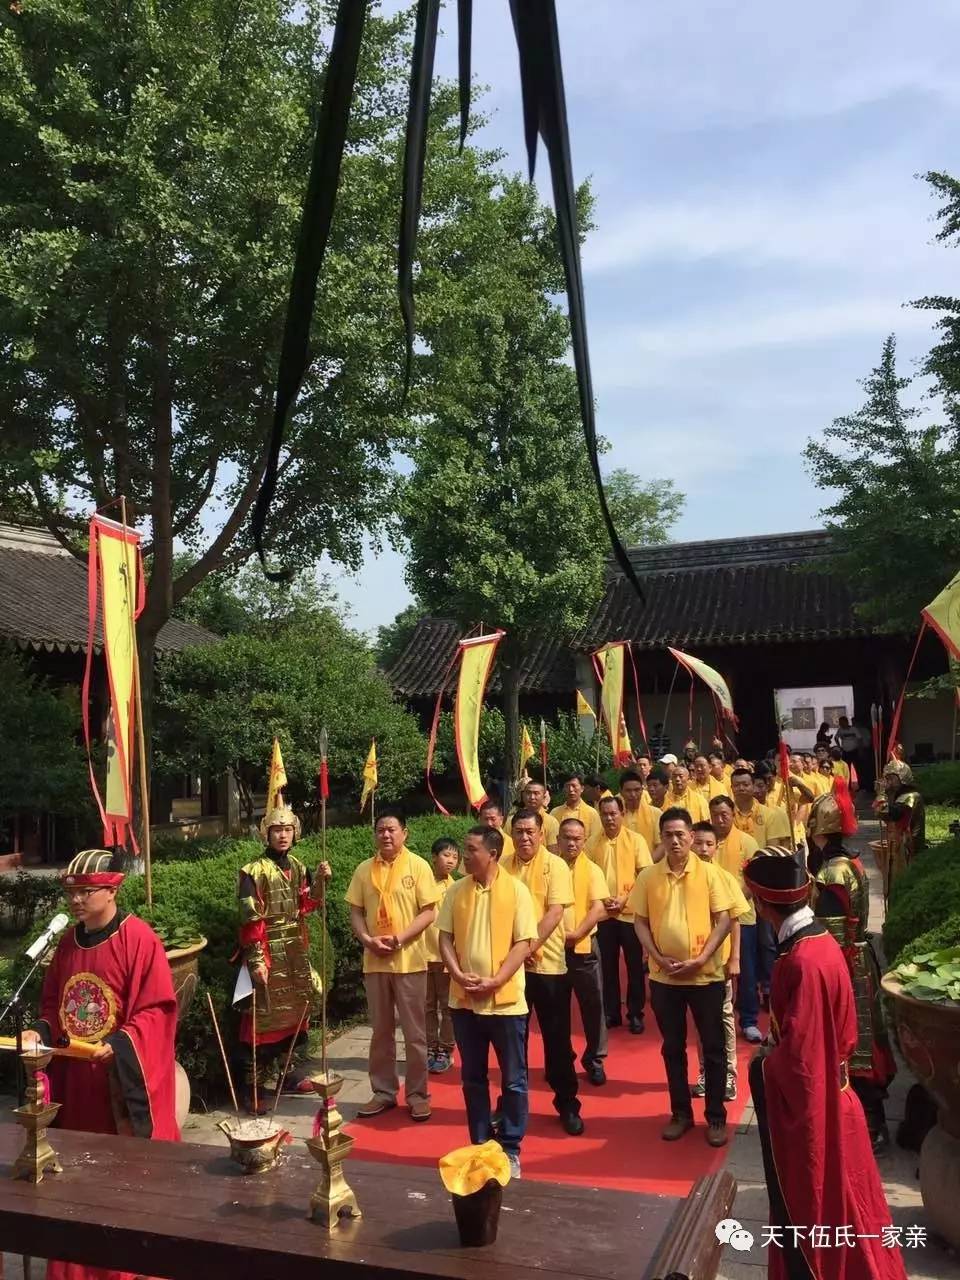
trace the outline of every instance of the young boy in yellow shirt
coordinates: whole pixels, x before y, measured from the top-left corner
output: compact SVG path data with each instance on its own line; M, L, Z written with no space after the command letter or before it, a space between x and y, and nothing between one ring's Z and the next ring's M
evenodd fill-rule
M424 935L427 958L427 988L425 1008L428 1056L427 1061L429 1073L443 1073L451 1067L455 1040L449 1004L450 977L440 955L438 926L436 921L427 928ZM448 837L441 837L433 843L431 850L432 865L437 889L440 895L437 901L438 912L449 889L454 883L453 874L461 867L461 852L455 841Z
M749 913L749 905L736 878L716 861L718 843L717 834L709 821L694 824L694 851L701 860L713 864L724 879L733 904L728 910L731 920L730 933L721 946L721 952L726 978L725 998L723 1005L723 1019L727 1061L725 1101L735 1100L737 1095L736 1033L734 1015L735 984L740 972L740 917ZM705 1093L703 1055L702 1046L698 1044L699 1072L697 1083L691 1087L691 1096L702 1097Z

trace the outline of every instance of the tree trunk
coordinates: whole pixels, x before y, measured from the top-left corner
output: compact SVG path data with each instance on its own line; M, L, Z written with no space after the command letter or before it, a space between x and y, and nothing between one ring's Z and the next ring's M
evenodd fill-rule
M520 748L519 694L520 684L520 654L518 646L512 637L508 636L501 641L498 657L499 663L505 728L504 741L504 775L508 807L516 795L519 773L518 765Z

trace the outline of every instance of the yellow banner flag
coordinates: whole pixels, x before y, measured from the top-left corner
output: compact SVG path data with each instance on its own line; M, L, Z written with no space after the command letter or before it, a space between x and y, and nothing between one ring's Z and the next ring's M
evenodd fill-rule
M724 715L736 725L736 718L729 688L725 680L718 672L702 661L696 658L668 646L668 652L692 674L698 676L708 687L714 695Z
M621 742L621 727L623 720L624 681L625 671L625 653L624 642L618 642L598 649L593 655L601 680L601 712L609 735L615 762L619 762L622 753Z
M83 729L89 758L91 749L89 702L95 627L99 600L109 699L106 729L107 757L105 796L101 799L90 759L90 774L93 791L103 821L105 846L126 844L133 807L131 782L134 751L134 686L137 657L135 624L144 604L144 584L140 555L140 536L134 530L96 515L91 519L88 561L88 642L86 666L83 681Z
M526 725L523 725L522 732L519 763L521 773L527 761L534 757L536 750L528 732Z
M921 610L922 617L936 632L954 658L960 659L960 573L958 573L930 604Z
M464 787L470 806L479 807L487 797L481 775L478 757L479 731L484 693L498 643L504 633L499 631L489 635L459 641L460 666L454 711L454 724L456 749Z
M591 717L596 720L596 713L579 688L576 692L576 705L578 717L587 716Z
M277 806L277 795L287 787L287 778L278 739L274 736L268 779L267 797L265 813L270 814Z
M378 771L375 738L371 744L363 771L363 786L360 804L360 811L364 810L368 798L376 789L378 785Z
M628 760L632 759L633 755L632 746L627 727L625 717L621 714L620 721L618 743L617 748L614 754L615 762L619 764L624 763Z

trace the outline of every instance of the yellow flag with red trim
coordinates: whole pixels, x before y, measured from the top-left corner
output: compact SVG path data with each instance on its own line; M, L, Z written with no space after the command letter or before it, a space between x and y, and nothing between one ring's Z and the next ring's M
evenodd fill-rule
M363 771L363 786L360 804L360 811L364 810L368 798L376 789L378 785L378 770L375 738L371 744Z
M535 756L536 750L530 736L525 723L522 728L522 733L519 764L521 773L526 762Z
M579 689L576 690L576 705L578 717L587 716L591 717L596 720L596 713L593 708Z
M958 573L928 606L921 610L921 615L925 622L933 628L954 658L960 658L960 573Z
M277 795L287 787L287 778L278 739L274 736L269 771L266 806L265 813L270 814L277 805Z

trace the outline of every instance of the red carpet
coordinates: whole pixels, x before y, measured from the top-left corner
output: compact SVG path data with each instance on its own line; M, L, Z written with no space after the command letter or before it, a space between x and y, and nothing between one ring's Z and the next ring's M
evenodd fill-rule
M530 1119L521 1152L523 1178L651 1193L685 1195L695 1179L721 1169L729 1149L712 1149L706 1145L702 1098L693 1100L696 1127L678 1142L664 1143L659 1133L670 1117L659 1031L648 1008L646 1032L640 1036L631 1036L625 1027L611 1030L606 1065L608 1083L598 1089L579 1077L585 1134L576 1138L566 1135L560 1127L542 1071L542 1044L534 1021L530 1039ZM432 1120L413 1124L402 1104L395 1109L371 1120L354 1120L348 1131L356 1140L353 1158L434 1165L446 1152L469 1143L457 1062L447 1073L431 1076ZM739 1122L749 1097L747 1066L755 1047L738 1040L738 1099L726 1105L731 1130ZM696 1036L691 1023L688 1039L689 1079L696 1080ZM491 1056L491 1098L495 1105L500 1078ZM574 1038L578 1069L583 1042L578 1030Z

